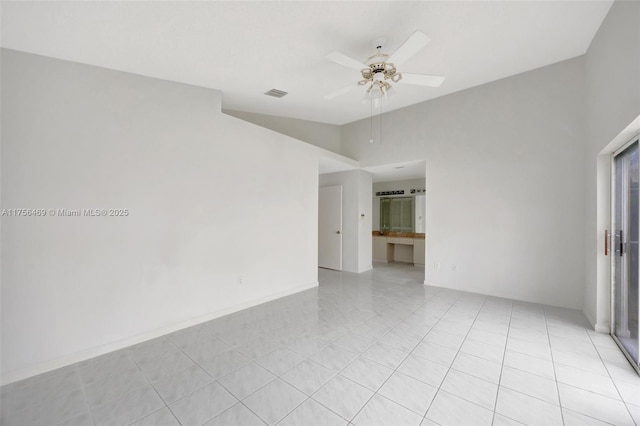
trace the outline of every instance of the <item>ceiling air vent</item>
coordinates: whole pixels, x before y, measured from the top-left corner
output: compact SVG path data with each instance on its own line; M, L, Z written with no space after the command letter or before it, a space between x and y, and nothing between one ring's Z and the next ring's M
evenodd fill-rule
M288 94L288 92L276 89L272 89L264 93L266 95L278 98L281 98Z

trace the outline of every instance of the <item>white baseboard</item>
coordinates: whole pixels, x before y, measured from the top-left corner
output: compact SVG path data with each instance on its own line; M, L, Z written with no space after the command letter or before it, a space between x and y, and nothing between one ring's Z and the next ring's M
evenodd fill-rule
M583 307L582 311L585 316L590 324L594 329L595 331L596 327L596 321L594 315L588 310L584 308Z
M441 288L446 289L456 290L461 291L470 291L468 290L461 290L456 288L452 288L449 286L438 283L432 282L427 282L426 278L423 283L423 285L428 286Z
M583 308L583 313L593 328L597 333L610 334L611 330L609 321L603 321L597 322L594 317L594 315L589 311Z
M272 294L261 298L255 299L230 307L196 317L168 326L153 330L130 337L81 351L57 359L2 374L0 385L5 385L44 373L102 355L171 333L208 321L245 309L306 290L317 287L320 283L316 282L296 287Z
M373 267L374 266L370 265L364 268L360 269L358 273L361 273L369 271L373 269Z

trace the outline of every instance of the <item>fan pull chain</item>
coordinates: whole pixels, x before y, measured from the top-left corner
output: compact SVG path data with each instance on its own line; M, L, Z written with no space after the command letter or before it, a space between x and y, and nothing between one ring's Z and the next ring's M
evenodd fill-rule
M374 141L373 134L373 98L370 98L370 138L369 142L371 145Z
M382 111L383 99L381 96L380 100L379 109L379 141L382 146Z

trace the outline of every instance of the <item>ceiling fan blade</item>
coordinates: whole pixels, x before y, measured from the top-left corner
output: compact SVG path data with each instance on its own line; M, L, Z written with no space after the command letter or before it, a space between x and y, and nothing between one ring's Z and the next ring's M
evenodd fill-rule
M439 87L444 81L445 77L441 76L424 75L420 74L402 73L402 78L399 83L433 87Z
M354 83L349 85L323 96L325 99L329 100L342 95L350 91L354 88L358 86L358 84Z
M431 38L419 31L415 31L390 57L387 62L391 62L397 67L405 62L428 44Z
M326 56L326 58L336 63L344 66L350 68L358 70L369 68L368 66L339 52L335 51Z

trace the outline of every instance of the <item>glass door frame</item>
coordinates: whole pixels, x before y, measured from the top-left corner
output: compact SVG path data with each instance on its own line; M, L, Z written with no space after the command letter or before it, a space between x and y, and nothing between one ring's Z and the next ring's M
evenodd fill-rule
M610 201L610 228L611 232L608 236L609 240L610 268L611 275L610 309L610 334L613 339L621 351L635 370L640 376L640 361L635 361L631 356L615 334L616 322L616 311L615 307L616 299L616 290L615 285L616 281L616 253L614 248L616 223L616 166L615 162L617 156L621 154L634 144L638 144L640 150L640 143L639 139L640 135L637 134L611 154L610 167L611 184Z

